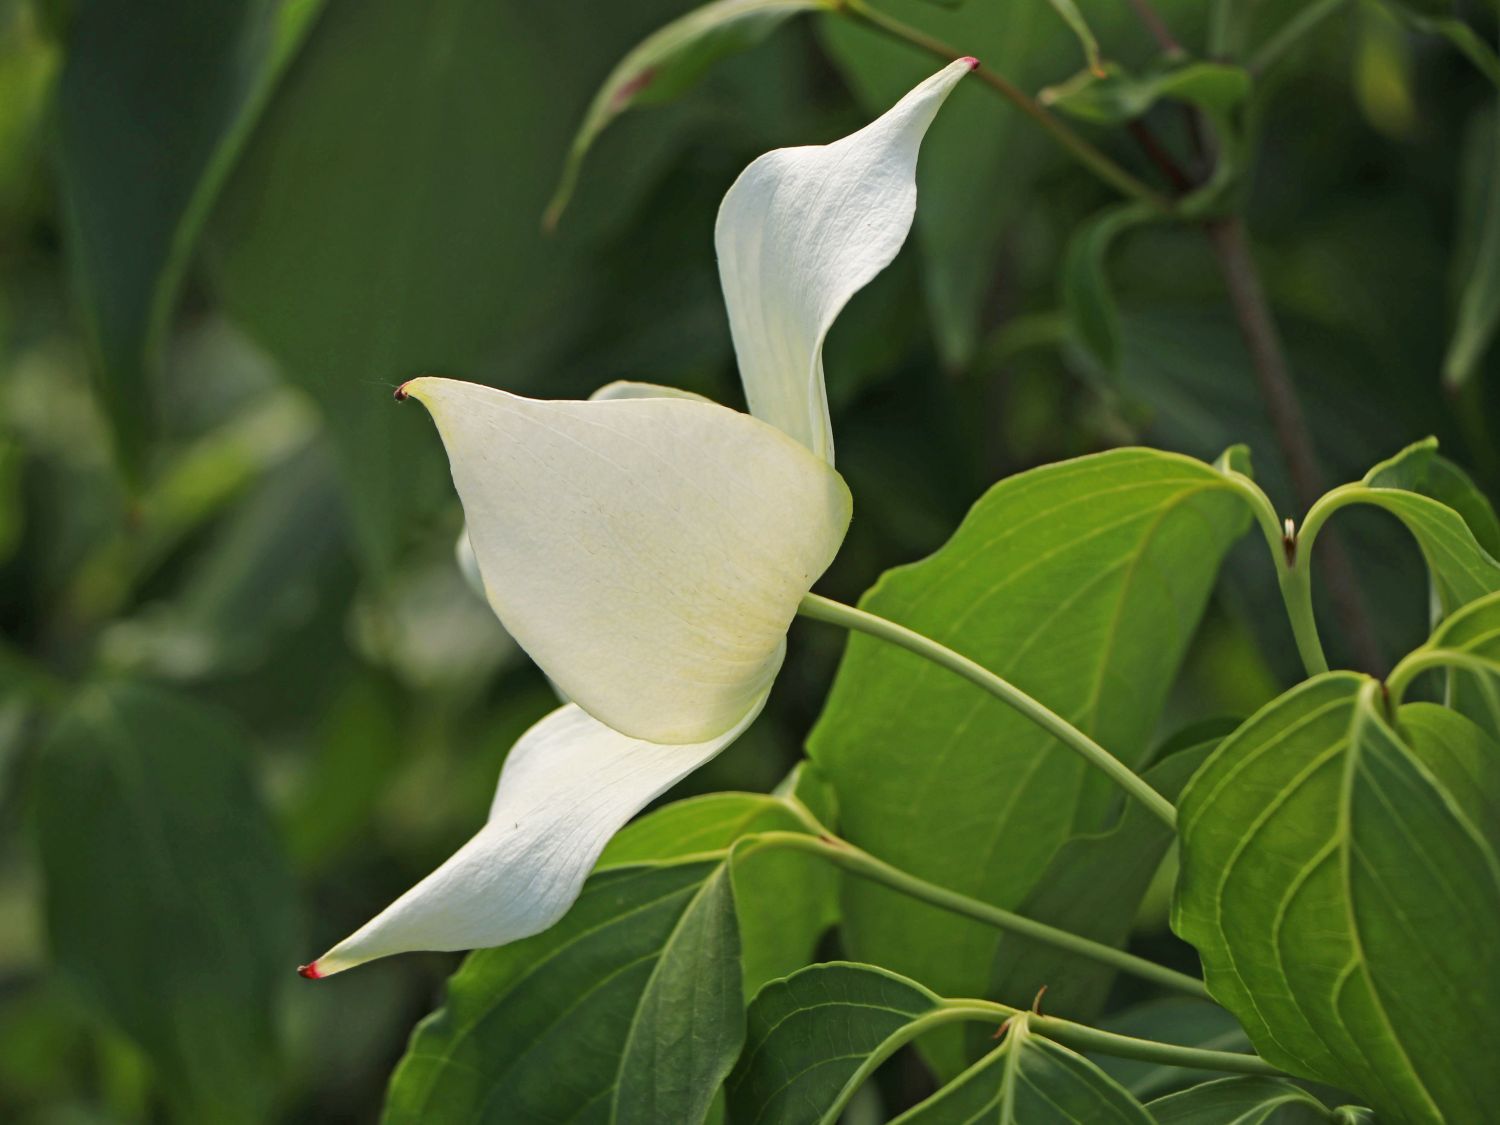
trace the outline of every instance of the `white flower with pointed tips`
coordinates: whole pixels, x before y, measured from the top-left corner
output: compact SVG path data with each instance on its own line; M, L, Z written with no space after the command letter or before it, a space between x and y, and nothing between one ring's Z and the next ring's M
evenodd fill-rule
M913 223L917 148L945 96L976 63L965 58L926 80L870 126L833 144L777 150L754 161L730 188L719 211L714 237L733 339L751 415L670 388L616 382L586 401L536 401L479 385L438 378L413 379L397 392L428 407L446 447L467 522L467 547L488 601L508 631L570 701L525 732L505 762L487 824L455 855L370 922L300 972L318 978L394 952L491 947L541 932L567 912L608 839L647 803L727 747L757 716L783 659L786 633L800 601L834 558L850 520L851 496L835 469L821 359L822 341L847 300L893 260Z

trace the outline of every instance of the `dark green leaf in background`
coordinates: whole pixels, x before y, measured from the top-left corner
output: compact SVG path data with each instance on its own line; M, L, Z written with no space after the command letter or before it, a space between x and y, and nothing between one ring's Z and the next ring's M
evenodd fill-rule
M1070 238L1060 273L1061 298L1071 333L1096 363L1112 376L1118 372L1121 354L1119 313L1106 270L1107 255L1115 239L1132 226L1150 219L1155 212L1141 204L1122 204L1105 210L1078 227Z
M595 139L617 117L632 107L659 104L678 96L693 85L707 68L723 57L757 44L794 14L833 7L835 0L716 0L693 10L651 34L622 58L595 95L573 141L557 187L545 211L546 226L555 227L573 193L586 156Z
M159 689L123 683L84 689L71 704L42 756L36 781L35 810L50 942L56 963L96 1007L145 1051L179 1121L269 1121L278 1069L274 1001L292 963L293 917L290 876L251 779L247 750L228 717Z
M1500 989L1495 960L1485 952L1500 944L1500 866L1492 826L1500 816L1495 774L1475 768L1493 741L1456 713L1404 708L1394 728L1379 712L1380 685L1356 674L1332 673L1309 680L1269 705L1228 738L1191 783L1181 803L1181 874L1173 925L1202 955L1210 989L1243 1023L1259 1053L1281 1067L1353 1091L1385 1120L1416 1122L1479 1120L1500 1097L1500 1072L1472 1044L1500 1038L1500 1008L1473 1000Z
M1459 301L1458 314L1443 365L1443 379L1450 388L1456 389L1465 385L1474 375L1491 344L1500 321L1500 110L1493 110L1488 114L1489 128L1485 137L1489 158L1483 171L1486 188L1481 194L1473 221L1460 228L1460 235L1469 245L1460 244L1459 251L1470 263Z
M1149 885L1174 838L1171 832L1138 802L1126 802L1119 820L1104 832L1074 837L1059 848L1034 888L1017 909L1021 915L1111 945L1123 945ZM1047 1013L1074 1019L1093 1019L1102 1008L1115 971L1012 933L998 939L989 994L1009 999L1034 995L1045 986ZM1156 791L1173 801L1220 740L1216 738L1175 751L1144 775Z
M723 859L610 868L594 875L565 920L535 938L470 955L450 981L445 1006L419 1025L405 1057L390 1080L385 1122L493 1122L499 1125L565 1121L701 1122L745 1035L737 934L729 875Z
M1136 77L1111 64L1103 75L1084 70L1066 82L1046 89L1039 96L1040 101L1082 121L1103 125L1120 125L1144 116L1161 100L1168 99L1199 107L1218 120L1238 107L1250 93L1251 79L1245 68L1223 63L1199 61L1169 61Z
M1120 450L1037 469L992 487L945 546L926 560L888 572L861 601L862 607L931 636L1009 679L1133 765L1144 760L1164 700L1217 574L1221 555L1246 527L1246 511L1216 470L1198 461L1144 450ZM853 636L809 748L839 796L841 834L899 868L1008 909L1017 909L1069 838L1102 829L1119 796L1105 778L1020 715L951 673L870 638ZM983 995L990 984L999 935L982 925L898 898L883 888L850 882L845 889L844 937L851 954L904 972L944 995ZM963 1060L951 1050L942 1060L954 1073ZM1023 1006L1029 994L996 998Z
M58 153L69 251L78 295L96 354L99 393L111 420L120 461L138 475L161 417L152 378L188 258L204 220L276 82L320 8L322 0L171 0L143 5L123 0L78 0L70 14L70 39L57 94Z

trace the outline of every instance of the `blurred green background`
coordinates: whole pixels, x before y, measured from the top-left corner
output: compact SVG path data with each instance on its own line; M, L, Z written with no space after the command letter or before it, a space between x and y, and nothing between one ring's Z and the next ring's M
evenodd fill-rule
M866 122L937 63L826 13L791 20L754 48L719 61L679 100L628 114L604 133L554 234L539 223L591 94L632 44L691 6L683 0L285 0L0 0L0 1119L17 1122L371 1120L412 1023L434 1007L453 956L403 956L311 987L291 970L369 917L443 858L481 823L504 751L554 700L545 682L462 583L451 550L462 520L429 419L391 403L391 387L421 372L458 376L544 397L580 397L617 377L676 384L742 407L712 252L714 209L739 169L766 149L835 139ZM1113 371L1081 341L1059 281L1070 237L1115 198L1038 130L976 83L965 83L933 129L921 162L918 230L896 264L851 303L826 348L839 461L857 502L850 540L819 590L852 601L884 569L934 549L988 484L1024 467L1139 441L1211 459L1236 441L1251 445L1260 481L1290 516L1300 514L1207 242L1194 226L1158 222L1124 232L1105 261L1121 334ZM1249 153L1230 205L1243 207L1330 484L1429 434L1496 494L1496 352L1482 350L1463 394L1444 394L1439 381L1488 216L1500 210L1494 85L1447 41L1384 4L1345 3L1256 79L1237 121ZM1262 543L1243 543L1222 583L1172 706L1172 723L1252 710L1298 676ZM1036 93L1083 66L1078 43L1044 0L971 0L957 9L906 0L884 4ZM819 707L842 643L832 631L798 628L770 708L752 732L677 792L769 788L788 770ZM1340 521L1388 660L1424 635L1427 607L1418 553L1393 522L1355 513ZM1186 49L1200 55L1221 6L1229 57L1247 60L1303 8L1304 0L1160 4ZM1109 58L1139 69L1158 53L1125 0L1079 0ZM1124 129L1082 129L1140 177L1165 187ZM1147 118L1171 146L1189 148L1179 106L1159 105ZM1493 44L1494 9L1459 10Z

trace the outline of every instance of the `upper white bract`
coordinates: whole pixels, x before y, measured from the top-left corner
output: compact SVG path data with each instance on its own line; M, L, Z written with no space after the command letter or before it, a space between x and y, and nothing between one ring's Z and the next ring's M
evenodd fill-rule
M732 742L760 711L784 653L786 631L801 599L834 558L851 518L849 491L834 469L821 359L822 340L845 302L893 259L913 221L917 148L939 105L973 60L960 60L923 83L872 125L832 145L778 150L755 161L728 191L717 220L716 241L733 338L752 415L742 414L687 393L640 383L611 383L588 401L537 401L476 384L436 378L413 379L402 390L428 407L445 445L468 525L458 555L507 629L570 702L527 731L506 760L488 824L443 866L304 971L316 977L401 951L466 949L501 944L545 930L568 910L608 838L645 804Z

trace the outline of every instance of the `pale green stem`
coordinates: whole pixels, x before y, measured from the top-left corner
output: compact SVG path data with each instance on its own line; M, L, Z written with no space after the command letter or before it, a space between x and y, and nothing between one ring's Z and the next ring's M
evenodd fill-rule
M1257 75L1263 73L1277 62L1319 25L1349 4L1350 0L1311 0L1281 26L1255 53L1249 63L1248 70Z
M961 999L944 1002L951 1010L969 1012L976 1021L988 1018L1010 1019L1024 1016L1031 1031L1055 1042L1083 1052L1093 1052L1157 1064L1245 1074L1281 1076L1285 1073L1257 1055L1182 1046L1117 1034L1067 1020L984 1000Z
M1493 665L1481 658L1460 650L1437 648L1419 648L1409 654L1398 663L1388 676L1386 682L1392 709L1398 708L1407 689L1415 678L1425 671L1442 668L1459 668L1483 677L1495 676L1495 669Z
M1099 178L1124 194L1142 201L1163 212L1169 212L1174 208L1171 201L1125 169L1005 77L985 67L981 64L975 73L978 78L994 89L1051 135L1053 139ZM937 57L951 62L965 56L950 45L871 7L862 0L839 0L834 10L863 22L894 38L919 48Z
M1103 772L1175 831L1176 811L1171 803L1116 757L1067 720L982 665L915 631L870 613L811 593L804 597L798 611L805 616L867 634L907 650L949 670L979 686L1042 728Z
M1221 471L1250 506L1270 550L1280 589L1299 654L1308 674L1315 675L1328 671L1328 665L1321 645L1312 604L1310 554L1305 543L1306 535L1299 537L1293 529L1279 524L1274 507L1262 489L1248 476L1221 466Z
M1312 593L1312 548L1317 535L1326 519L1341 507L1358 501L1366 486L1359 484L1347 484L1330 490L1318 499L1309 510L1301 528L1288 534L1287 565L1278 571L1283 597L1290 615L1299 651L1310 676L1325 672L1329 669L1317 632Z
M849 842L823 831L817 837L796 832L762 832L749 837L739 846L742 853L764 847L788 848L817 855L860 877L888 887L916 899L994 927L1109 966L1138 977L1199 998L1210 998L1201 980L1112 947L1019 915L929 882L890 865Z

